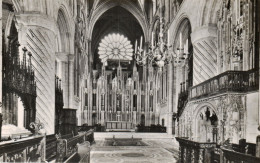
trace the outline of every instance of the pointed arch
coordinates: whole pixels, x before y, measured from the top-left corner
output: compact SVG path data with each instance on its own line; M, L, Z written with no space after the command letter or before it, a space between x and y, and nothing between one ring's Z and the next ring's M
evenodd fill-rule
M143 31L145 40L146 42L148 39L148 22L142 10L141 10L135 6L132 2L119 0L108 0L99 4L96 9L92 11L90 18L90 21L88 33L89 38L93 37L92 36L93 29L95 24L102 15L107 11L112 8L117 6L121 6L122 7L128 11L136 18L140 25Z
M72 11L66 2L62 1L58 10L57 9L56 19L58 31L57 40L58 45L57 46L57 50L60 52L64 52L72 54L74 53L73 47L74 43L73 45L75 30L75 24Z

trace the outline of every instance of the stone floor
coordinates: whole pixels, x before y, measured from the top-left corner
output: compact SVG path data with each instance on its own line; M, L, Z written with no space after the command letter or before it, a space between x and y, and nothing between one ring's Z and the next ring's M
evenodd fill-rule
M115 135L115 137L122 137L126 138L127 137L131 138L132 137L131 133L119 133L121 134L115 133L116 134L110 133L103 133L103 140L101 135L95 133L95 141L96 143L91 146L91 163L149 163L158 163L156 162L165 163L173 163L177 161L178 155L178 145L175 140L175 139L164 134L155 134L155 135L147 133L148 134L140 133L141 134L135 133L134 136L136 138L142 138L142 141L148 146L107 146L105 142L105 138L109 138L114 137L111 135Z

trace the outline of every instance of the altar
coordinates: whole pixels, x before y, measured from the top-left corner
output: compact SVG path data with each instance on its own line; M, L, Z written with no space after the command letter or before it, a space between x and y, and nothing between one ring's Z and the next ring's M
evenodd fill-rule
M121 121L107 121L106 124L106 131L135 131L135 128L133 124L131 123L133 122Z

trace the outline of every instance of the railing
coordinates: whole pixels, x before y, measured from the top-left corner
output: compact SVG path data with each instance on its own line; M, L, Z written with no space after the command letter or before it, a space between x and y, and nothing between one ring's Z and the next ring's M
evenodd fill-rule
M54 135L50 135L46 136L46 160L49 161L50 161L56 158L57 146L57 137L53 134Z
M259 72L256 68L251 70L247 71L228 71L218 75L214 77L195 86L188 88L190 86L189 81L183 82L180 84L181 88L181 90L179 94L178 103L178 118L182 113L184 108L188 101L211 96L223 93L234 92L242 92L240 93L254 91L259 89Z
M237 152L229 149L221 148L221 150L223 153L223 158L220 158L222 162L223 159L223 162L227 162L244 163L258 163L260 162L260 158L249 155L242 153Z
M215 143L202 143L189 140L185 138L178 138L178 137L176 138L179 143L179 162L182 163L188 163L192 162L196 163L199 162L203 163L203 162L207 163L211 161L211 157L213 156L212 152L213 152L216 145Z
M189 138L178 138L179 137L176 138L179 143L179 162L182 163L191 163L189 162L198 163L196 162L205 163L211 163L209 162L216 163L258 163L260 162L260 158L256 157L255 156L255 144L245 142L245 139L241 139L240 144L232 144L226 143L222 145L224 146L220 146L214 143L205 143L197 142L190 140L187 139Z
M77 128L78 132L82 132L91 130L92 128L94 131L95 126L77 126Z
M106 129L105 126L101 126L101 124L96 124L93 126L77 126L78 132L83 131L90 131L88 130L92 129L96 132L105 132Z
M250 143L246 143L245 149L245 153L248 154L253 155L251 156L256 156L256 144Z
M70 134L61 135L61 139L69 139L73 137L74 136L71 132Z
M255 156L256 152L256 144L246 142L246 139L240 139L239 144L231 144L232 150L236 152L247 154L254 156Z
M57 142L57 154L56 161L58 162L62 162L66 160L78 152L78 144L82 144L83 142L87 141L91 143L94 141L94 132L95 131L91 130L87 132L83 132L79 133L79 135L72 137L68 139L58 139Z
M76 136L69 139L67 139L67 150L65 158L68 158L75 153L77 153L77 144L79 144L83 143L85 138L85 134L80 134Z
M43 136L34 136L36 137L32 137L24 139L20 139L16 141L14 141L4 142L0 143L0 162L43 162L45 161L44 154L44 142L45 140Z
M0 145L0 162L39 162L52 161L56 159L56 162L62 162L78 152L78 147L81 146L82 150L80 159L83 160L89 159L90 153L87 154L87 157L84 153L84 151L90 152L89 146L86 147L86 142L92 143L94 140L94 133L92 129L87 132L82 132L78 135L73 137L69 137L68 139L60 139L54 135L42 136L34 136L26 138L1 142Z
M258 70L254 69L247 71L228 71L218 75L200 84L190 88L189 93L189 99L191 100L205 97L228 92L245 92L257 90L259 87Z
M215 149L214 147L214 151L212 153L212 161L210 162L216 163L220 163L221 160L220 160L222 152L219 145L217 145Z

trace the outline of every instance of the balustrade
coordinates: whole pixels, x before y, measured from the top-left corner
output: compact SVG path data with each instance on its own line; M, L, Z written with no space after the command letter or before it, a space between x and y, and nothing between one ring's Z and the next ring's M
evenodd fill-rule
M82 132L78 135L73 137L73 135L71 136L63 137L59 138L54 135L43 136L39 135L15 140L6 141L0 143L0 162L37 162L52 161L56 159L56 162L62 162L78 152L78 148L79 144L80 144L83 151L85 151L85 147L87 151L90 152L89 146L86 146L86 142L92 143L94 140L94 133L92 129L87 132ZM82 159L89 159L90 155L89 153L82 153Z
M195 86L188 88L190 86L188 81L180 83L180 87L181 87L178 100L178 116L180 116L188 101L191 100L207 97L218 94L232 92L245 92L254 91L259 89L259 71L255 69L251 69L253 70L245 71L228 71L218 75Z
M53 134L54 135L50 135L46 136L46 159L47 161L51 161L51 160L55 159L57 150L57 137Z
M225 163L229 162L242 163L258 163L260 162L260 158L256 157L255 156L255 144L247 143L246 143L244 138L240 143L241 144L223 144L223 146L218 145L214 143L207 143L197 142L190 140L187 139L189 138L178 138L179 137L176 138L179 143L179 162L182 163L207 163L211 162L218 163Z
M190 88L189 93L189 99L191 100L209 96L221 93L230 92L245 92L257 90L259 86L258 80L258 70L254 69L247 71L228 71L218 75L200 84Z
M179 143L179 150L180 148L179 155L179 162L182 163L191 163L189 162L197 163L201 163L206 162L206 163L210 162L212 156L212 152L213 152L216 145L215 143L205 143L197 142L189 140L186 138L180 138L176 137L176 138Z
M62 139L58 139L57 142L57 154L56 161L58 162L62 162L66 160L78 152L78 144L82 144L83 142L87 141L91 143L94 141L94 132L93 130L89 130L91 131L80 133L79 134L79 135L72 137L66 139L65 140L63 136ZM89 156L89 153L88 154Z
M221 148L221 150L223 153L222 157L224 158L220 159L224 161L222 162L227 162L244 163L258 163L260 162L260 158L246 154L234 151L230 149Z
M21 139L14 141L1 142L0 145L0 162L43 162L45 161L44 148L44 142L45 140L43 136L36 136L28 138L22 139Z

